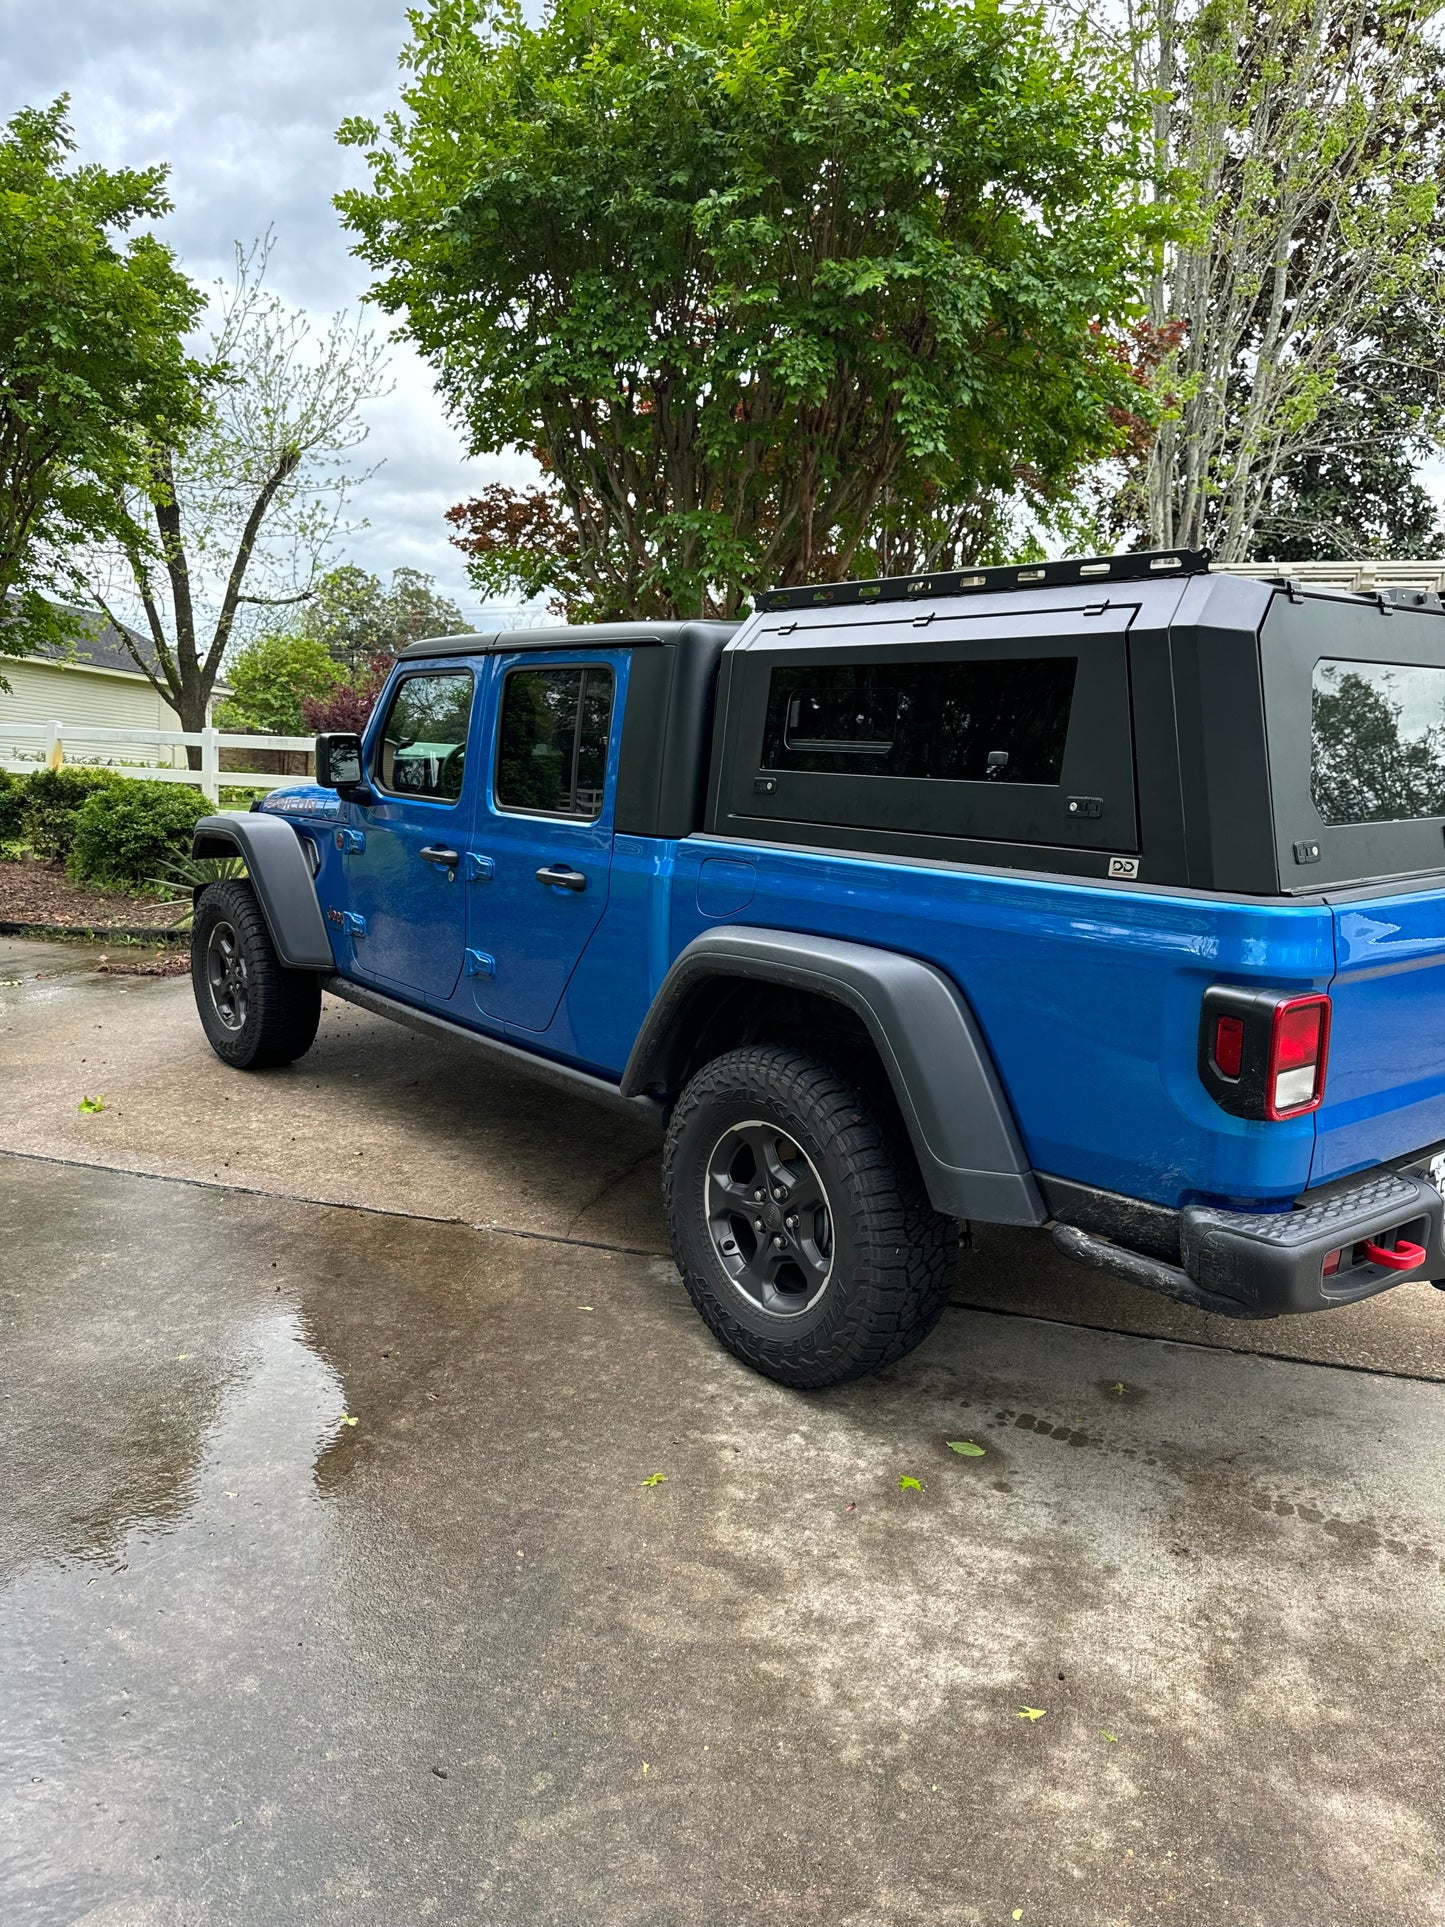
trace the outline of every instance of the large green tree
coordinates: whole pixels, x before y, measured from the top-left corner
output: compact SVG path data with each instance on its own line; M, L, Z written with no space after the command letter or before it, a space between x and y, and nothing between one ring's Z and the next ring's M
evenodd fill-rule
M0 607L0 656L21 654L67 636L50 596L75 589L70 561L78 545L135 534L124 507L125 490L148 481L148 447L186 432L197 415L199 368L186 355L182 340L197 318L204 298L177 269L170 251L149 234L129 234L135 224L166 213L165 168L114 171L70 163L74 148L63 97L47 108L21 110L0 131Z
M535 450L544 475L534 491L493 490L459 516L481 588L546 593L594 616L732 610L753 586L828 578L853 568L936 566L963 558L989 526L988 505L1022 492L1044 503L1085 459L1112 447L1139 393L1110 336L1136 308L1164 207L1135 189L1145 170L1127 74L1083 23L1059 33L1032 7L959 0L555 0L536 28L512 0L434 0L413 13L403 108L385 123L347 122L341 140L365 150L373 184L337 201L375 275L372 296L419 345L474 453Z
M1155 546L1210 546L1222 560L1242 560L1265 549L1299 557L1367 543L1370 554L1392 546L1395 533L1422 534L1410 469L1440 434L1440 178L1445 147L1445 64L1440 45L1441 0L1131 0L1140 94L1154 99L1156 162L1162 179L1183 173L1191 183L1196 215L1180 239L1165 249L1150 294L1153 339L1170 342L1159 379L1172 398L1161 432L1131 469L1107 519L1115 536ZM1396 483L1413 499L1391 501Z

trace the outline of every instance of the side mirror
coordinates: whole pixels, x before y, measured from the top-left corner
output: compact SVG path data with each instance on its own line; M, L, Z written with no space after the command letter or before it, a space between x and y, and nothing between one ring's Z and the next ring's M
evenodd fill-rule
M371 793L364 780L361 737L353 732L328 732L317 736L315 744L315 779L318 785L335 789L348 800L365 800L359 792Z

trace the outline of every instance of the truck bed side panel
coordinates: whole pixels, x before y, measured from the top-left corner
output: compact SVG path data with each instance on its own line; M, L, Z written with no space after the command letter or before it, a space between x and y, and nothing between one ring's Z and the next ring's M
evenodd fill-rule
M1212 982L1235 982L1302 991L1327 988L1335 967L1332 919L1327 906L1229 904L1210 899L919 864L883 863L809 851L694 837L679 844L673 887L673 954L710 924L725 921L832 936L907 952L939 965L961 987L983 1030L1035 1169L1172 1206L1200 1198L1272 1201L1291 1198L1308 1183L1314 1140L1313 1117L1268 1125L1230 1118L1214 1104L1199 1081L1196 1057L1201 995ZM699 908L698 875L704 859L752 866L752 901L719 914Z

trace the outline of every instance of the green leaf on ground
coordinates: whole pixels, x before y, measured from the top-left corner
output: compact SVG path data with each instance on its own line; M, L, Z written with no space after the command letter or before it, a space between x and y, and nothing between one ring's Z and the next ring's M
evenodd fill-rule
M1117 1743L1117 1736L1105 1730L1101 1730L1105 1740L1110 1743Z
M88 1114L95 1114L103 1111L105 1107L103 1098L83 1096L78 1106L79 1113Z
M908 1475L900 1476L899 1485L901 1490L907 1490L922 1491L921 1481Z
M1039 1709L1026 1706L1018 1710L1017 1717L1026 1719L1031 1722L1035 1722L1045 1716L1045 1709Z
M359 1421L358 1417L343 1413L341 1416L341 1423L346 1426L353 1427L357 1425Z
M960 1441L946 1441L950 1450L962 1456L985 1456L985 1449L969 1439Z
M665 1474L655 1473L641 1480L641 1485L645 1487L655 1487L667 1482Z
M1124 1396L1126 1388L1123 1382L1115 1381L1110 1388L1113 1395L1120 1397Z

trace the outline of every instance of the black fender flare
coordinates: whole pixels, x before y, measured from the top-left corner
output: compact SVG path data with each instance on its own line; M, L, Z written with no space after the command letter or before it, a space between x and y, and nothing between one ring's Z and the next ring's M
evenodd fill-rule
M679 1025L692 994L703 981L720 977L773 983L831 998L857 1013L875 1044L898 1102L933 1205L948 1215L994 1223L1042 1226L1049 1217L988 1049L964 996L946 973L919 959L870 945L753 927L720 925L701 934L682 951L668 972L641 1027L620 1084L626 1096L656 1090L673 1097L674 1066L687 1040Z
M219 814L201 818L195 826L192 848L195 857L242 857L280 960L287 968L332 972L336 967L311 873L296 830L281 817L250 813L245 815Z

